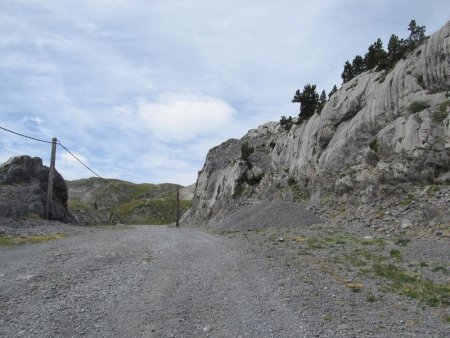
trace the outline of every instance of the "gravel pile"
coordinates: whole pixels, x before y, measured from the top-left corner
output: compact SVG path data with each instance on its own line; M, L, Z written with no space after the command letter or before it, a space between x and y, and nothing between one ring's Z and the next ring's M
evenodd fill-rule
M268 227L275 228L298 226L308 226L314 224L320 223L321 219L311 211L304 207L295 203L282 201L269 201L254 205L244 206L238 210L229 217L218 223L216 227L223 229L245 229L268 228Z

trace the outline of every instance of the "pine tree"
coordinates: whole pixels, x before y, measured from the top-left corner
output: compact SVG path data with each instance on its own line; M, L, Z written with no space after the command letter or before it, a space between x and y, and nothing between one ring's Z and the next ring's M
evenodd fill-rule
M317 113L320 114L327 101L327 98L325 90L323 90L319 98L319 102L317 106Z
M301 92L297 90L292 101L292 102L296 102L300 103L299 122L306 120L314 114L318 105L319 101L319 95L316 91L316 85L308 84L304 86L304 90Z
M369 70L374 68L380 66L380 68L385 68L387 57L386 51L383 48L383 44L381 40L382 39L377 39L376 43L375 41L370 47L369 45L368 51L365 55L364 60L365 68Z
M338 90L336 85L334 85L332 89L328 95L328 98L331 98L332 95L338 91L336 90Z
M326 95L326 93L324 89L321 93L319 100L319 102L325 104L327 100Z
M353 72L354 76L358 75L364 72L365 70L364 64L364 60L362 56L358 55L356 55L352 63Z
M401 50L402 45L401 41L397 35L393 34L392 34L388 43L388 57L392 62L398 61L401 57Z
M344 69L342 74L341 75L342 80L343 78L343 83L345 83L349 81L354 77L354 73L352 63L351 65L349 61L346 61L345 65L344 63Z
M410 31L409 41L415 44L418 42L422 41L425 37L425 33L426 29L425 26L419 26L417 25L415 20L411 20L408 30Z

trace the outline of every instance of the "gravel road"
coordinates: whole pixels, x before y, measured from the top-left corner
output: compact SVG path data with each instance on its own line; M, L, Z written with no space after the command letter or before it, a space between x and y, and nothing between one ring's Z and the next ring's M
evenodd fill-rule
M8 224L0 227L0 233L31 236L65 233L64 238L35 244L0 246L0 337L245 337L448 337L450 314L448 306L450 272L449 239L445 237L416 237L404 233L402 239L377 237L367 229L353 233L337 225L311 225L306 227L274 228L251 230L229 230L139 226L112 226L84 227L44 222L40 224ZM393 289L393 282L372 273L373 264L379 261L412 275L431 281L424 284L417 279L418 294L411 298L404 294L402 283ZM426 305L431 296L420 289L432 285L441 304Z
M305 336L310 331L304 324L300 312L293 310L282 296L279 275L267 266L265 259L252 253L242 238L229 238L210 234L191 228L180 228L134 226L118 227L79 228L63 239L38 244L4 247L0 247L0 337L92 336L101 337L134 337L251 336L256 337Z

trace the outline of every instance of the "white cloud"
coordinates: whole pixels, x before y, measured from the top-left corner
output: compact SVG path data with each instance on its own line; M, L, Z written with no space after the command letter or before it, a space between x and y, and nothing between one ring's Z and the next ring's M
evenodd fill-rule
M38 116L27 116L22 119L23 124L24 123L31 122L37 124L42 124L44 122L43 119Z
M191 140L199 136L216 132L231 123L236 113L234 109L227 103L221 99L201 94L189 94L172 93L161 95L156 102L149 103L142 105L139 109L139 116L146 122L147 126L160 140L181 142Z
M64 166L77 166L77 168L80 164L79 161L67 152L61 150L62 152L60 156L58 156L58 160L61 165ZM83 155L79 153L71 151L78 159L87 165L89 164L89 162L87 158Z

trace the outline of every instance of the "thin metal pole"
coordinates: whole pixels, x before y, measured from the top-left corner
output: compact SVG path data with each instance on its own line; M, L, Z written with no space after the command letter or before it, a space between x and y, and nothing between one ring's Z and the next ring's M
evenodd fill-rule
M52 202L53 192L53 180L55 165L57 139L54 137L52 140L51 156L49 173L48 184L47 194L46 207L46 219L49 220L51 215Z
M176 227L179 227L180 211L180 201L179 190L179 186L177 186L176 197Z

